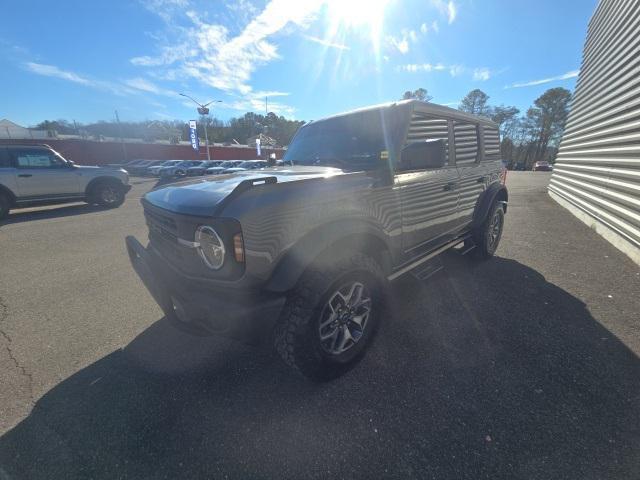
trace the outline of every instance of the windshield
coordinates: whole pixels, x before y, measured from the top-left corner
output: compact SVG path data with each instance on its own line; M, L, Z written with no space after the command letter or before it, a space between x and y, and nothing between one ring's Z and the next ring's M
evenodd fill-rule
M294 138L284 157L284 162L296 165L305 165L309 166L318 165L335 167L350 171L369 170L377 168L380 164L381 154L392 149L391 134L387 131L386 140L380 112L374 112L359 113L312 123L302 128Z

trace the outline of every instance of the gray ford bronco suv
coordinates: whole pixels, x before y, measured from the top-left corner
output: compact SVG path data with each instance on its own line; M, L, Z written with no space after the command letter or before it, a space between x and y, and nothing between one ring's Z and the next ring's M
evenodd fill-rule
M67 160L46 144L32 145L11 144L9 145L0 145L0 219L7 216L10 209L56 203L63 203L83 201L109 208L119 207L124 201L126 193L130 190L129 175L125 170L117 168L92 166L81 166Z
M360 358L384 317L387 283L408 272L420 273L437 254L462 243L479 258L491 258L500 241L508 199L501 164L498 126L487 119L428 103L410 100L361 109L309 123L299 129L286 152L282 166L218 176L167 185L147 193L142 200L150 239L146 248L130 235L125 241L133 267L168 318L175 326L196 334L221 334L248 341L269 339L286 363L314 379L329 379L342 373Z

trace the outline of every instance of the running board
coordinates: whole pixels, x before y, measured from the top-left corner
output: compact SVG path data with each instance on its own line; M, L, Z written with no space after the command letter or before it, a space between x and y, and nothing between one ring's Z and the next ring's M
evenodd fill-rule
M413 276L419 280L424 281L426 280L440 271L444 268L444 266L440 257L436 257L414 269L411 273Z
M447 250L454 247L459 244L463 242L469 236L465 236L456 239L446 244L423 257L401 268L387 277L388 281L392 281L409 272L413 270L417 267L423 264L434 257Z

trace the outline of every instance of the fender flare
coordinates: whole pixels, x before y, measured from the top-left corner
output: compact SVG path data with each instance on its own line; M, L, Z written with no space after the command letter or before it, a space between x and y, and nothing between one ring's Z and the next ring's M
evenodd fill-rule
M504 212L507 213L508 191L504 185L496 182L490 185L488 189L483 192L476 205L474 213L472 226L476 227L482 224L486 218L493 203L497 200L503 202L504 206Z
M316 228L304 236L281 257L266 284L265 289L275 293L283 293L292 289L304 272L320 255L331 247L336 247L336 254L350 247L357 246L359 251L363 251L375 256L385 272L390 271L392 262L391 257L391 249L385 234L379 228L365 220L340 220Z
M0 184L0 195L4 195L7 196L10 203L10 205L15 205L16 199L17 201L17 196L7 187L4 185Z

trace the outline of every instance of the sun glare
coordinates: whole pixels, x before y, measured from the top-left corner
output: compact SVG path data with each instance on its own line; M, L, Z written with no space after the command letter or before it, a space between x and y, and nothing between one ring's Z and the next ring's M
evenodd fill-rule
M330 31L332 35L338 37L343 36L349 30L359 30L361 33L369 35L376 51L378 50L381 32L384 18L385 9L390 0L331 0L327 2L327 10L328 20L330 24Z

